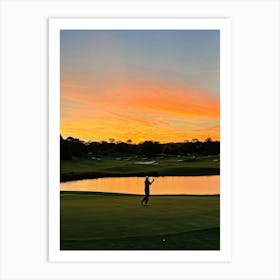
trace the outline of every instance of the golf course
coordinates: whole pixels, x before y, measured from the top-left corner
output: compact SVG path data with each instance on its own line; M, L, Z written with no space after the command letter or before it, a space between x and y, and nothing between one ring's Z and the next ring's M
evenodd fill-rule
M220 250L220 195L155 195L150 197L149 206L142 206L140 203L142 196L110 193L80 192L66 192L62 191L60 195L61 235L61 250Z
M82 159L64 160L61 161L61 182L67 181L106 177L117 177L140 176L191 176L214 175L220 175L220 160L219 155L203 156L165 156L151 157L139 157L135 156L131 157L127 156L119 157L111 157L107 156Z
M143 196L135 194L124 194L107 192L71 191L60 191L61 239L61 250L220 250L220 195L155 195L151 194L148 207L139 204ZM219 156L182 156L134 157L98 157L82 159L65 160L61 161L61 182L108 177L126 177L150 175L155 176L199 176L219 175L220 169ZM79 185L84 181L80 181L76 183ZM175 188L171 184L169 189Z

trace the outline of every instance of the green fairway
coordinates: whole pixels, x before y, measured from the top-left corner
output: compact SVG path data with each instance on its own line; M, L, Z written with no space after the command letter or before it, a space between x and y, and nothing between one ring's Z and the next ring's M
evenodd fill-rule
M150 196L150 206L141 206L140 201L142 197L138 195L129 195L97 193L81 192L61 192L61 250L181 250L220 250L220 195L206 196L173 195L175 196Z
M87 159L77 159L61 161L61 181L67 181L80 179L84 179L113 176L143 176L147 175L158 176L185 176L208 175L220 175L220 163L219 156L206 156L202 157L186 156L177 157L175 156L157 157L141 159L135 157L124 157L120 158L106 157L101 157L97 160ZM140 161L155 161L158 165L148 165L134 164Z

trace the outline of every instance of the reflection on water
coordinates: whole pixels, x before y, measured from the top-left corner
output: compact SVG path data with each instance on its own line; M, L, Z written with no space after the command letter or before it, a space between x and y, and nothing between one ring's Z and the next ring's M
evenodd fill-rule
M220 194L220 175L214 176L173 176L155 177L155 182L150 186L150 194ZM143 194L144 190L144 177L120 177L118 178L104 178L84 180L65 182L60 184L60 191L82 191L105 192L139 194ZM150 180L154 178L151 176Z

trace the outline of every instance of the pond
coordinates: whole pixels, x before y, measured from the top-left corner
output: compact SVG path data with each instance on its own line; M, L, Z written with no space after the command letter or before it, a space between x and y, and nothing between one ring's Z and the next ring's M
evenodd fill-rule
M150 177L149 180L155 179L154 183L150 187L150 191L151 195L176 194L220 194L220 175L213 175L211 176L172 176ZM104 192L134 194L144 194L144 177L111 177L109 178L87 179L83 180L64 182L60 184L60 191L81 191Z

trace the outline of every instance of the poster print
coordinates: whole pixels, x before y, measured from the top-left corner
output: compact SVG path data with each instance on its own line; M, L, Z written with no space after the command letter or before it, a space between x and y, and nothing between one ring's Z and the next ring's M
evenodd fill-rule
M228 152L222 153L223 141L229 141L221 129L221 97L223 93L222 70L226 77L228 65L221 67L225 45L222 40L221 28L202 28L204 22L199 20L151 20L151 26L147 20L100 20L54 20L56 26L58 63L57 76L52 75L50 61L50 74L57 83L55 99L59 96L57 134L54 138L58 147L56 157L58 163L56 173L58 177L56 187L50 185L58 203L55 219L50 213L50 224L56 220L56 231L50 233L50 243L54 244L51 235L55 236L57 254L72 258L79 255L84 259L91 254L88 260L96 260L94 256L118 256L129 259L128 254L140 261L146 250L153 254L151 260L163 253L166 259L173 254L192 261L191 253L199 253L203 258L214 256L213 261L223 254L222 232L229 232L229 222L222 224L222 202L226 202L229 184L222 187L221 158L228 164ZM212 20L214 24L222 26L223 21ZM128 29L129 23L136 26ZM50 205L52 198L52 191L50 191ZM223 192L224 201L220 200Z

